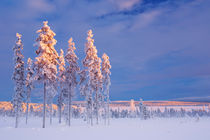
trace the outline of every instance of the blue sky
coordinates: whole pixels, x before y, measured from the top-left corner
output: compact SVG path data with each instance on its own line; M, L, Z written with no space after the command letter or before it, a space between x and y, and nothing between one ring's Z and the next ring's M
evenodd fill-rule
M29 56L34 59L36 47L32 46L37 36L36 32L42 25L42 21L48 20L51 28L56 34L55 38L58 42L55 47L58 52L61 48L67 50L67 42L70 37L73 37L77 48L76 52L81 61L84 57L84 46L87 30L92 29L94 34L95 44L98 50L100 58L104 52L108 54L112 65L111 86L111 100L128 100L133 99L137 100L141 97L146 100L168 100L180 98L192 98L200 97L204 98L210 96L210 17L209 0L103 0L38 0L0 0L0 7L0 75L0 101L11 100L14 84L11 79L13 68L13 55L12 48L16 40L15 35L17 31L23 35L24 51L25 61ZM41 102L42 89L36 89L33 93L33 101ZM75 100L79 99L78 96Z

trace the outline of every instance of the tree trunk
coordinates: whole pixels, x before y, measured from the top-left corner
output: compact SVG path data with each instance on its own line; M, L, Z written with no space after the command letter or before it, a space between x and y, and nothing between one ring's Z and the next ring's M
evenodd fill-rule
M87 105L86 110L86 116L87 124L90 124L90 115L89 110L90 110Z
M104 106L104 113L105 125L107 124L107 105L108 107L107 101Z
M61 94L59 98L60 98L59 101L60 99L59 104L58 110L59 112L59 123L61 123L62 111L62 102L61 102L63 97L62 94L63 93L59 93Z
M109 126L110 122L110 116L109 113L110 115L109 111L110 113L109 106L110 101L109 98L109 89L107 92L107 111L108 123Z
M68 107L68 124L70 127L71 123L71 95L72 89L71 92L69 94L69 98L68 102L69 100Z
M91 126L93 126L93 104L92 93L91 95L91 103L90 112L90 116Z
M86 118L87 124L90 124L90 110L89 99L87 95L86 96L85 98L87 99L85 99L86 103L86 111L85 109L86 113Z
M42 128L45 128L45 124L46 112L46 81L44 81L44 95L43 108L43 124Z
M98 110L98 89L96 92L96 98L95 96L96 100L95 98L96 102L96 124L98 124L98 120L99 116L98 113L99 115Z
M18 128L18 125L19 121L18 123L19 117L19 106L18 104L15 108L16 121L15 122L15 128Z
M52 102L50 105L50 126L52 123L52 110L53 112L52 107Z
M61 123L61 119L62 107L60 105L58 109L59 111L59 123Z
M91 101L90 116L91 126L93 126L93 102Z
M27 100L26 111L26 125L28 122L28 116L29 106L29 102Z

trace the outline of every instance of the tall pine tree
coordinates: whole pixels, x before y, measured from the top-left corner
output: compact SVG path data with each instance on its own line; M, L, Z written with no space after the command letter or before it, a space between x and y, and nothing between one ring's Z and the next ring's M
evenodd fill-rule
M43 106L43 126L41 127L45 128L46 109L46 105L47 97L54 97L56 86L57 72L57 68L58 62L57 60L59 56L54 47L57 41L54 38L55 34L56 35L50 28L47 24L48 24L47 20L42 23L44 24L42 28L36 32L39 34L39 35L37 39L36 40L36 44L34 45L38 47L38 49L36 52L37 56L34 65L35 63L36 76L35 74L36 79L44 84ZM48 95L51 94L53 95Z
M78 57L76 55L74 51L76 48L75 49L75 44L72 39L71 37L68 42L69 43L69 47L67 51L67 54L65 55L65 59L67 63L66 72L65 77L66 75L66 83L68 94L68 105L67 103L68 107L68 124L70 127L71 123L71 112L72 98L75 94L75 88L77 85L77 81L76 77L79 71L79 67L77 61L78 61Z
M31 95L31 91L33 88L33 77L32 77L34 73L34 71L31 58L28 58L27 63L28 65L26 70L27 72L25 84L26 86L26 125L28 121L29 104L31 100L30 101Z
M23 49L23 45L21 39L21 35L17 33L16 35L17 39L16 43L13 49L14 53L14 63L15 67L14 68L14 72L12 78L14 80L15 84L15 91L12 102L15 115L15 128L17 128L19 123L19 117L22 110L22 104L24 96L24 63L23 59L24 57L21 51Z
M58 77L60 88L60 92L58 96L58 101L57 99L58 105L57 103L58 107L59 119L59 123L61 123L62 108L63 106L65 97L67 93L66 87L66 83L65 68L65 64L64 53L62 49L61 48L59 59L59 79Z
M107 54L104 53L102 57L103 60L102 65L103 82L104 87L103 90L104 88L104 93L106 101L105 110L105 123L108 117L108 126L110 122L109 115L110 117L109 112L109 102L110 104L109 97L109 88L111 84L110 77L111 73L110 71L111 67L110 63L109 58L107 55Z
M91 38L93 37L92 30L89 30L87 33L87 41L85 45L85 50L86 56L84 60L83 61L83 66L86 67L87 67L88 74L87 76L88 80L88 84L89 90L88 94L86 98L88 105L90 108L90 113L89 113L90 115L91 125L93 125L93 111L95 111L96 117L96 122L98 125L99 111L99 105L100 91L102 88L102 82L101 65L101 60L97 55L97 50L95 46L94 45L94 39Z

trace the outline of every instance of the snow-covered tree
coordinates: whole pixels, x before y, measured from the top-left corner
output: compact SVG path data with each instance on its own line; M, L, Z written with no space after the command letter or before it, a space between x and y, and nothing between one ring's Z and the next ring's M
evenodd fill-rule
M104 93L106 101L105 108L105 123L107 118L108 120L108 124L110 123L109 114L110 110L109 112L109 105L110 101L109 96L109 88L111 84L110 77L111 73L110 71L111 67L108 55L104 53L102 57L103 60L102 65L103 82L104 88Z
M69 47L67 51L67 54L65 55L65 59L67 63L66 71L65 73L66 79L66 83L68 95L68 105L67 103L68 107L68 124L70 127L71 121L71 110L72 98L75 94L75 88L77 85L77 78L76 78L79 71L79 67L77 61L78 61L78 57L76 56L75 52L74 52L76 48L75 47L75 43L74 43L72 38L70 38L68 42L69 43Z
M15 128L17 128L18 127L19 119L20 114L22 110L22 104L24 96L24 86L25 82L24 75L24 63L23 59L24 57L21 51L23 49L23 45L21 39L21 35L17 33L16 35L17 39L15 46L13 47L14 55L14 72L12 77L12 81L13 79L15 83L15 91L12 102L15 115L16 119L15 124Z
M149 118L149 113L147 109L147 106L145 105L143 105L143 116L144 114L143 119L145 120Z
M92 68L92 72L90 72L94 75L91 75L92 87L92 88L95 92L94 99L95 99L94 103L94 107L96 115L96 122L98 125L99 115L99 110L102 105L101 103L103 102L103 98L102 91L103 85L102 81L103 77L101 71L101 60L98 56L96 59L95 57L95 62L94 64L96 65L92 65L95 67Z
M139 108L140 116L141 119L145 120L149 118L149 115L146 105L143 104L143 100L144 99L140 98Z
M41 29L36 32L39 34L39 35L37 39L36 40L36 44L34 45L38 47L38 49L36 52L37 56L34 64L35 66L36 73L35 78L39 81L44 83L44 90L43 109L43 128L45 128L45 123L46 109L46 105L47 97L54 97L56 89L57 70L57 66L58 62L57 60L59 56L54 47L57 41L54 38L55 34L56 35L50 28L47 24L49 23L46 21L43 22L44 25Z
M142 98L140 98L139 107L139 116L142 120L144 118L144 114L143 113L144 107Z
M88 69L84 69L86 70L81 71L80 76L80 80L83 85L80 88L81 93L84 97L85 95L86 105L86 110L88 122L90 121L91 125L93 125L93 101L92 92L93 92L91 88L90 87L90 70L91 70L93 66L92 66L94 61L93 50L94 50L93 47L94 40L92 39L93 35L92 34L92 30L89 30L87 33L88 37L86 39L87 41L85 45L85 53L86 55L84 60L83 61L83 66L87 68Z
M87 67L88 75L87 74L88 79L88 83L89 91L87 95L86 96L86 100L90 109L89 108L90 112L91 125L93 125L93 120L92 122L93 114L93 106L96 114L96 122L98 125L99 105L100 91L102 88L102 83L101 64L101 60L97 55L97 50L95 46L94 45L94 39L91 38L93 37L92 30L89 30L87 33L87 41L85 45L85 52L86 56L84 60L83 61L83 66L86 67ZM93 101L94 99L94 103Z
M33 88L33 77L32 77L34 73L34 71L31 58L28 58L27 63L28 65L26 71L27 71L26 82L25 80L26 90L26 125L28 121L28 119L29 106L31 95L31 91Z
M61 48L59 59L59 79L58 77L60 88L60 92L58 96L58 102L57 100L58 104L56 105L58 105L59 121L60 124L61 122L62 109L64 102L64 98L67 93L65 80L66 82L65 71L65 64L64 53L62 49Z

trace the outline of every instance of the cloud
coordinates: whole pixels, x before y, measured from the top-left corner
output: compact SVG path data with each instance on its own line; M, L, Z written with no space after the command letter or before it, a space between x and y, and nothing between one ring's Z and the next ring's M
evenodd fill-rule
M131 26L131 30L133 30L133 31L137 29L142 28L149 25L151 23L161 14L161 10L154 10L152 11L151 11L140 14L136 17L135 18L133 22L133 25Z
M31 10L29 11L33 10L31 11L42 12L52 12L54 9L55 11L55 9L54 5L50 2L46 0L26 0L25 3L26 3L26 7L27 7Z
M129 9L133 8L134 5L139 4L143 1L141 0L109 0L110 3L114 5L117 9L117 10L121 11L122 10L131 10Z

